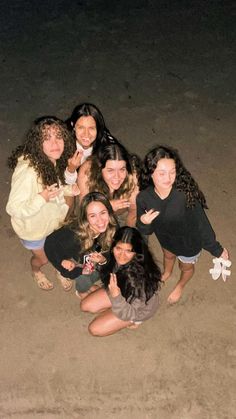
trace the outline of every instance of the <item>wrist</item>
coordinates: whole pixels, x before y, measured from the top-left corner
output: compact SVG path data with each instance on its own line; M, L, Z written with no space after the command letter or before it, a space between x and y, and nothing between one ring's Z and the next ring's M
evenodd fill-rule
M101 266L106 264L107 262L106 258L104 258L104 260L100 262L97 263Z
M75 173L76 169L74 166L67 166L67 171L72 174Z

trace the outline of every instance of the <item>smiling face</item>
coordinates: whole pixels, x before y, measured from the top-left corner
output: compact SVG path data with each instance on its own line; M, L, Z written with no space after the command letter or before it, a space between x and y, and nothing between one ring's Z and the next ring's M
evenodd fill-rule
M132 260L135 255L135 252L132 251L132 245L129 243L118 242L114 247L113 250L114 257L118 265L124 265L128 263Z
M110 192L112 193L116 190L118 190L124 181L127 175L126 162L123 160L107 160L105 167L102 170L102 175L105 182L109 188Z
M108 226L109 222L109 214L107 209L104 204L98 201L93 201L88 204L87 209L87 219L90 227L93 231L94 233L99 234L105 232Z
M92 146L93 142L96 140L97 132L96 122L94 118L91 116L81 116L77 121L74 128L76 137L76 139L81 146L85 149L87 149Z
M56 160L58 160L61 156L64 150L64 141L62 137L62 135L58 127L51 125L45 127L43 135L44 141L43 139L42 147L44 154L48 157L51 162L55 164Z
M163 158L158 161L157 166L151 177L153 181L155 188L157 192L162 192L167 193L171 190L176 178L176 169L175 162L173 159Z

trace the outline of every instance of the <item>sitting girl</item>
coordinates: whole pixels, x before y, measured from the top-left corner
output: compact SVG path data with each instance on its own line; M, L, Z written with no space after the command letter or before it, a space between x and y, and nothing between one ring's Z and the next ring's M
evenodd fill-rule
M56 269L58 277L75 280L76 284L77 295L83 298L94 289L93 284L99 279L98 266L107 262L106 258L106 254L111 245L112 239L117 228L117 223L111 206L109 202L102 193L93 192L86 195L83 199L79 208L79 213L73 222L60 228L48 236L45 242L45 252L49 260Z
M54 286L39 269L48 262L44 250L44 243L46 236L59 227L60 223L64 221L68 211L68 206L65 201L65 195L72 196L79 194L77 185L69 186L65 184L64 174L66 167L68 158L72 152L72 143L70 134L64 122L54 117L42 117L35 121L32 128L28 133L25 142L22 146L18 146L12 153L8 160L9 168L15 169L12 178L11 189L6 209L7 213L11 216L11 222L14 230L21 240L24 247L32 251L31 265L33 276L40 288L44 290L51 290ZM61 284L66 291L72 285L65 280Z
M161 278L160 270L154 261L152 256L140 233L134 228L124 226L120 228L116 233L114 237L111 249L111 257L108 264L103 266L100 272L101 278L104 284L104 288L97 290L92 293L81 302L81 310L93 313L101 313L89 324L89 332L95 336L105 336L113 334L124 328L136 328L141 323L154 315L158 307L158 297L157 293Z

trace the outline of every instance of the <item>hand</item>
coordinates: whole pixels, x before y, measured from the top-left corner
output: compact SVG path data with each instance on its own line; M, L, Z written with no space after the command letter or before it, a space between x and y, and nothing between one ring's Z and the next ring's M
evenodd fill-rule
M121 209L128 208L130 207L130 203L128 199L113 199L115 200L111 200L110 202L112 206L114 212L115 212Z
M90 253L89 257L90 261L92 261L94 263L105 264L106 260L106 258L101 254L103 253L94 252L92 253Z
M220 257L226 260L230 259L229 258L229 254L227 250L227 249L224 248L222 253Z
M70 260L63 260L61 263L62 267L68 270L68 271L72 271L75 267L75 262L74 262Z
M72 192L73 196L78 196L80 194L80 190L77 184L73 184L72 187Z
M140 221L144 224L151 224L151 222L161 213L158 211L153 210L155 209L150 209L150 210L146 212L140 217Z
M73 156L69 159L68 160L68 165L67 169L70 173L74 173L78 168L81 164L81 160L83 156L83 151L80 151L76 150Z
M117 297L120 293L120 289L117 285L117 279L116 274L110 273L110 281L108 286L110 293L112 297Z
M49 202L51 198L52 199L55 198L60 192L60 188L57 187L59 186L55 183L54 185L48 186L40 193L39 194L44 198L46 202Z

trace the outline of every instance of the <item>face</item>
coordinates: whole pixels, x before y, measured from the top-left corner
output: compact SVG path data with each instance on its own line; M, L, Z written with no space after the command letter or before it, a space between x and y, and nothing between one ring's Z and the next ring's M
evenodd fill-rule
M49 126L45 127L44 132L43 134L44 138L42 145L43 151L46 156L55 164L56 160L58 160L61 156L64 150L64 141L62 137L62 135L58 127L51 125L53 126Z
M158 161L157 166L155 170L152 175L152 180L153 178L154 185L157 190L167 190L165 191L171 190L173 184L174 184L176 177L176 169L175 162L173 159L163 158Z
M89 203L87 207L87 219L91 229L97 234L100 234L106 231L107 228L109 223L109 214L107 209L103 203L94 201L94 202Z
M96 138L97 134L97 130L96 123L95 119L91 116L81 116L77 121L74 128L77 141L84 149L91 147Z
M108 186L111 193L115 191L116 190L118 190L124 181L127 175L126 162L123 160L107 160L105 167L102 170L102 175L104 180Z
M116 261L118 265L124 265L128 263L132 260L135 255L135 252L132 251L132 245L128 243L125 243L119 242L115 245L113 249L113 253Z

